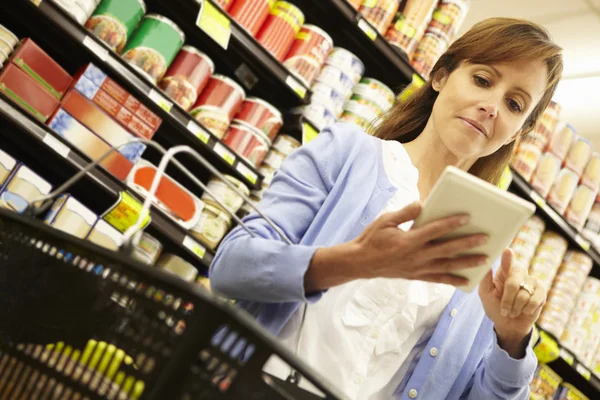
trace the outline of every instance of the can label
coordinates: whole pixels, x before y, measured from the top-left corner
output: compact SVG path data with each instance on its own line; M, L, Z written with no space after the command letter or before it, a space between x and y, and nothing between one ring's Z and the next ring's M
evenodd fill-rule
M109 45L111 48L119 53L124 49L128 39L131 35L144 15L145 11L140 0L102 0L91 17L84 26L94 34L94 35Z
M192 110L191 115L203 126L220 139L225 135L230 124L229 117L227 113L215 107L207 106L202 106Z

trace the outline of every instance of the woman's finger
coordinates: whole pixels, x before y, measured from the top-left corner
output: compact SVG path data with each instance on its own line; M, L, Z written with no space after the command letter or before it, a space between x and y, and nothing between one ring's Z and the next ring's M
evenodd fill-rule
M535 280L534 284L536 284L534 293L531 297L529 301L523 309L523 314L531 316L533 315L545 304L547 295L545 288L539 284L535 278L531 278Z
M524 288L519 287L519 289L516 295L514 303L509 315L510 318L517 318L520 316L524 309L532 299L537 287L537 283L535 279L531 277L527 277L524 282L527 286L533 290L533 294Z
M471 235L447 241L430 244L427 249L427 256L432 258L445 258L454 256L462 252L473 249L486 244L488 240L488 236L484 234L478 235Z
M436 259L431 261L421 268L419 269L419 273L424 275L427 274L449 274L463 269L479 267L489 263L488 257L481 255L467 255L451 258L444 258Z
M448 217L431 222L421 227L412 229L408 232L414 241L425 243L438 239L451 232L469 223L469 215L458 215L456 216Z
M520 283L525 281L527 277L526 275L519 273L512 273L508 278L505 283L504 287L504 291L501 302L501 316L508 317L512 311L517 295L520 290Z
M466 286L469 284L469 280L465 278L456 275L448 274L427 274L420 277L419 276L419 280L436 283L440 283L455 286Z

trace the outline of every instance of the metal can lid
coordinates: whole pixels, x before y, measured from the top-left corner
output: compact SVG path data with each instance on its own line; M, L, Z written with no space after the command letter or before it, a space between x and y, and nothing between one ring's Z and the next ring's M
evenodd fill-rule
M282 120L282 113L271 104L267 102L266 101L256 97L250 97L245 100L245 102L254 102L262 105L268 109L269 109L269 111L280 119Z
M145 13L146 15L147 9L146 5L144 1L145 0L137 0L141 7L142 7L144 15ZM102 0L98 0L97 3L100 4L98 3Z
M245 90L236 82L232 79L226 76L218 74L211 75L211 79L221 80L222 81L233 87L239 91L242 95L243 99L245 99L246 95Z
M249 188L241 181L234 177L230 175L224 175L224 177L230 181L237 189L241 191L247 196L249 196L250 192ZM222 181L218 178L212 178L220 181Z
M170 26L172 28L179 34L182 39L183 42L185 42L185 36L184 32L180 29L178 25L173 22L173 21L166 17L158 14L146 14L143 18L155 19Z
M2 30L6 33L13 38L14 38L15 42L18 42L19 40L17 36L11 31L4 26L0 24L0 30Z
M243 121L236 119L234 119L231 124L231 127L234 128L247 131L258 137L262 141L269 147L271 146L271 142L267 135L266 135L255 127Z
M205 206L203 212L207 211L227 224L228 226L231 225L231 217L226 212L222 210L218 207L209 204L205 204Z
M206 61L210 65L211 73L212 74L213 73L215 69L215 65L213 61L210 57L193 46L189 45L185 45L183 46L182 46L181 50L196 54Z
M315 25L309 24L304 24L301 29L305 29L310 30L317 32L320 35L324 37L327 41L333 48L333 41L330 35L325 31L321 28Z

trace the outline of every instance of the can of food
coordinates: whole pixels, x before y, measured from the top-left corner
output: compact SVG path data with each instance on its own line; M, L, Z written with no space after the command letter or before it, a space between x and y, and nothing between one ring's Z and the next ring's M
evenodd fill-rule
M388 111L393 105L395 101L395 94L388 86L377 80L372 78L365 77L360 80L360 82L353 87L352 92L361 96L375 101L384 112Z
M83 25L88 19L91 13L88 12L88 5L86 0L53 0L53 2L61 8L68 14L73 18L80 24Z
M3 25L0 25L0 39L4 40L6 42L14 49L17 45L19 41L18 37L15 35Z
M162 253L163 247L160 241L148 234L149 233L143 232L138 243L134 245L134 249L132 255L133 258L145 264L150 265L154 265L157 261Z
M598 203L596 198L596 201L591 210L587 220L584 228L584 232L587 232L592 238L596 235L600 234L600 203Z
M357 94L355 94L344 104L344 111L349 111L362 117L367 120L371 121L377 118L383 114L383 110L378 103L370 99Z
M311 103L320 104L327 108L337 117L341 114L343 110L343 106L346 100L345 96L332 87L322 82L318 82L313 85L311 89L312 93L311 98Z
M553 101L552 100L542 115L539 120L540 123L545 126L551 136L555 132L556 126L560 116L561 108L560 104Z
M541 396L540 400L552 399L556 391L559 387L563 379L549 367L544 364L539 364L530 387L532 398L529 400L533 400L533 396L537 395Z
M318 130L321 130L325 127L331 124L336 122L336 116L328 108L320 104L313 103L303 106L297 107L291 110L294 113L300 113L315 125Z
M588 397L583 394L577 389L572 385L568 383L563 383L556 393L556 397L553 398L556 400L589 400Z
M539 319L536 324L543 329L556 337L560 337L564 331L565 324L561 321L552 320L551 318L542 318L541 315Z
M191 46L183 46L177 55L163 78L160 82L159 86L167 95L181 106L184 110L189 111L207 84L215 68L213 61L205 54Z
M304 15L300 9L291 3L283 1L277 1L271 10L264 23L256 36L258 42L279 61L283 60L290 49L301 27L304 23Z
M469 9L469 0L441 0L433 14L432 19L429 25L428 30L434 33L452 40L457 34Z
M171 254L164 254L158 261L156 264L157 268L175 275L179 277L187 282L194 282L198 274L197 269L193 265L179 257L175 255Z
M249 32L251 36L256 36L265 21L269 15L269 13L275 1L273 0L235 0L228 13L240 26Z
M222 138L233 118L239 110L245 98L245 93L242 87L231 79L222 75L213 75L209 80L207 84L195 103L192 108L191 113L194 118L212 132L217 138Z
M565 160L564 165L567 168L569 168L581 176L585 167L590 159L593 151L591 143L586 139L582 137L577 137L571 146Z
M600 295L600 280L594 277L588 277L585 282L582 291L585 293L590 293L598 295Z
M365 64L355 55L346 49L339 47L335 47L330 53L325 63L328 65L333 66L339 69L346 75L350 77L353 85L359 82L365 71Z
M0 38L0 50L5 57L6 57L4 61L6 61L10 55L13 51L13 49L10 45L9 43L8 43L4 40Z
M362 15L380 34L384 34L392 22L398 10L400 3L398 0L379 0L375 1L363 1L360 11Z
M240 110L236 115L234 121L240 123L244 123L256 128L265 134L271 141L275 139L283 123L283 119L281 114L274 106L263 100L256 98L248 98L243 102Z
M562 162L557 156L551 153L545 153L541 158L531 181L532 187L544 198L547 196L553 183L554 183L561 168Z
M97 37L118 53L122 52L128 40L131 36L139 23L146 12L146 6L143 0L102 0L89 19L84 26Z
M430 23L433 12L438 2L437 0L423 0L406 5L402 11L398 13L392 24L384 35L387 41L392 45L402 50L410 60L422 38L426 29Z
M286 155L282 153L277 150L272 148L268 153L264 160L264 164L271 167L276 170L280 169L282 164L286 157Z
M553 285L553 289L571 298L575 300L579 293L579 286L565 278L557 276Z
M581 180L581 184L585 185L593 189L597 189L600 188L600 153L594 152L591 157L584 170Z
M525 180L530 181L533 174L541 156L541 150L537 146L530 144L521 144L513 158L512 163L513 168L522 176Z
M234 0L215 0L216 4L220 6L224 11L228 11L231 7L234 2Z
M252 196L257 199L259 201L263 199L264 195L270 186L263 184L259 190L256 190L252 191Z
M199 221L190 231L192 235L206 245L211 249L215 249L231 227L231 217L226 213L218 208L208 204L203 209L201 217Z
M219 177L213 177L208 183L207 188L215 197L210 196L207 192L203 194L201 199L207 204L209 204L218 208L222 208L214 200L214 198L218 200L232 212L235 213L240 209L244 202L244 199L233 190L224 182ZM231 183L241 192L248 197L250 192L247 186L237 179L229 175L225 175L225 178Z
M598 295L591 293L583 293L577 298L576 305L576 309L580 312L588 312L595 311L600 303L600 299Z
M577 326L571 326L563 328L563 332L560 336L561 345L565 347L574 353L578 353L582 351L586 336L587 336L587 332L585 328Z
M273 144L273 148L277 150L283 154L287 157L295 150L301 146L301 142L296 139L288 135L283 134L279 135Z
M567 168L563 168L559 173L557 178L548 195L548 202L555 210L561 214L564 213L577 187L579 179L579 175Z
M333 47L333 42L331 38L327 33L317 26L306 24L301 29L294 41L290 50L287 54L283 63L287 68L307 86L309 86L313 83L320 71Z
M593 318L592 314L587 312L581 312L575 309L571 314L568 322L569 326L579 326L584 328L589 329L590 323Z
M372 122L359 115L353 113L349 111L345 110L338 121L342 122L351 123L358 126L365 131L369 130Z
M576 133L574 129L571 125L567 124L557 130L552 137L548 147L548 151L553 153L558 156L561 160L565 159L576 137Z
M258 170L258 171L263 177L263 185L270 186L277 170L269 166L270 165L263 164Z
M413 57L410 64L427 80L433 68L440 57L448 48L448 40L431 32L426 32L416 49Z
M566 220L578 231L581 231L587 219L595 200L598 190L596 189L591 189L589 186L579 185L575 191L570 202L565 215Z
M268 152L271 144L267 136L253 127L236 123L232 123L227 132L223 138L223 143L230 147L234 151L249 162L255 167L259 167L262 163Z
M330 65L326 65L321 71L317 78L317 82L321 82L330 86L334 88L338 92L342 94L344 98L348 98L352 92L354 86L354 82L351 77L346 74L343 70L335 66Z
M536 215L534 215L527 221L525 225L531 229L538 232L542 234L546 228L546 224L542 218Z

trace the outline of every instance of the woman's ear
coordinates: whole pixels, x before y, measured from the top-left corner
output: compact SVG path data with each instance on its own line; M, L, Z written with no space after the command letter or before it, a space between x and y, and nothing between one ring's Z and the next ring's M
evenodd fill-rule
M449 74L445 68L440 68L435 74L432 79L432 88L437 92L438 92L442 89L446 82Z

